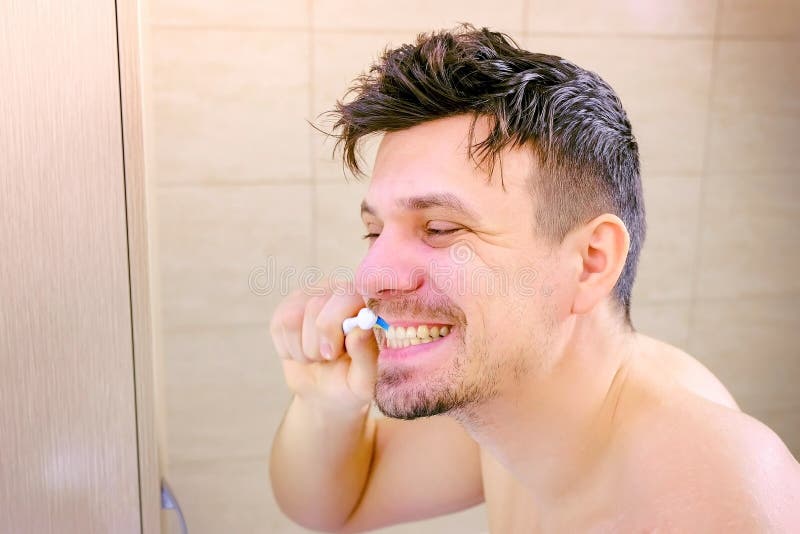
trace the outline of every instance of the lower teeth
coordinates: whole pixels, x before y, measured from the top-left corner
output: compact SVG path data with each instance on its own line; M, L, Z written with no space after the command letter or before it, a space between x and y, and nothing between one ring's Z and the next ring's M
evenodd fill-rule
M415 337L398 339L394 338L390 339L386 338L386 346L389 348L403 348L420 344L426 344L449 334L449 327L443 327L440 329L435 327L431 329L432 334L434 331L436 335L430 335L423 338Z

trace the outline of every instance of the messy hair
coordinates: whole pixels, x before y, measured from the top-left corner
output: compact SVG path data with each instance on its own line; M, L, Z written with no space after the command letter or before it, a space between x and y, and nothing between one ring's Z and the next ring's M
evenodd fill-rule
M624 268L614 288L614 300L621 306L626 322L630 323L630 300L639 254L646 233L645 214L639 170L638 146L619 98L610 86L596 74L556 56L525 51L505 34L463 24L457 29L418 35L416 42L385 51L366 73L358 78L345 97L352 97L348 102L338 101L332 114L335 119L334 134L343 150L344 163L356 176L363 174L359 165L359 141L371 134L402 130L436 119L465 114L472 115L468 154L478 165L486 163L491 177L494 164L505 148L530 147L539 162L539 173L531 171L531 191L539 200L536 212L537 230L557 244L573 229L604 213L614 213L623 221L630 235L630 247ZM484 139L474 139L476 120L489 118L490 132Z

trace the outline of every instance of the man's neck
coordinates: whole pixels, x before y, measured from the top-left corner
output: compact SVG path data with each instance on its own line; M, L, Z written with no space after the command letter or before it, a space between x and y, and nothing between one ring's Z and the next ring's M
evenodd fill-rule
M542 503L553 502L579 491L581 486L589 481L593 471L607 455L607 445L619 421L617 406L632 364L636 334L625 329L609 328L610 316L598 314L594 316L572 316L554 352L554 364L545 375L530 372L493 399L466 412L454 414L482 447L488 451Z

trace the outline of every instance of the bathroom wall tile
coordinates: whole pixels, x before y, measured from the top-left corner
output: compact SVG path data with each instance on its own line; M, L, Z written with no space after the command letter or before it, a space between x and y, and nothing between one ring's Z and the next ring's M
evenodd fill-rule
M353 275L358 264L366 253L367 243L362 237L365 232L360 215L360 204L366 193L368 185L367 181L358 182L352 179L348 184L319 184L316 188L316 203L315 222L318 266L326 272L343 270Z
M162 24L213 26L235 26L250 27L254 26L274 28L307 28L309 24L309 10L306 2L298 1L288 2L280 0L238 0L234 2L226 2L222 0L152 0L148 3L150 7L150 23Z
M154 28L152 32L151 48L153 52L153 120L156 178L159 183L233 183L295 180L310 177L309 113L309 37L303 32L263 31L219 31Z
M690 308L691 304L689 300L665 302L640 302L634 299L632 303L631 314L631 320L637 331L675 346L684 350L689 346L689 328Z
M356 77L368 70L371 64L378 59L385 47L395 47L415 40L414 32L406 32L366 33L362 34L342 33L315 33L313 49L314 63L312 82L313 90L312 114L317 125L325 131L330 131L332 124L331 119L320 115L333 109L337 101L343 99L347 90L352 84ZM315 131L313 139L314 169L316 180L342 183L345 176L351 175L343 170L340 150L335 156L332 152L335 140ZM369 177L380 136L376 136L363 142L363 169Z
M650 176L643 179L648 229L644 247L641 254L634 292L634 301L641 302L687 299L691 297L695 263L698 228L698 213L700 186L699 177Z
M797 207L800 202L800 191L795 174L755 174L751 176L735 174L715 174L707 177L700 225L702 229L697 288L699 297L737 297L768 294L777 295L800 292L800 280L797 275L797 266L800 261L800 239L797 232L800 220Z
M712 0L685 0L665 2L656 0L589 2L581 0L529 0L530 4L528 11L528 31L533 33L542 32L552 32L569 34L592 33L617 34L696 35L713 36L716 1Z
M457 0L443 0L435 2L428 2L421 0L408 0L402 3L385 0L314 0L312 17L314 28L340 30L411 30L415 32L426 32L437 29L450 28L462 22L471 23L479 27L486 26L494 30L520 32L524 30L523 9L524 0L505 0L500 7L489 2L465 2Z
M272 438L289 403L290 395L284 381L280 357L276 355L269 331L268 321L248 325L185 328L165 331L164 340L169 458L173 461L180 462L263 455L269 449Z
M284 534L303 534L312 532L295 524L279 510L273 496L268 473L268 461L269 451L265 450L260 456L246 458L227 458L213 461L179 462L170 464L168 479L184 513L189 531L193 534L213 534L226 533L249 534L265 533ZM180 532L172 529L168 534Z
M721 0L719 8L717 35L724 36L767 37L775 38L800 36L800 4L795 0Z
M796 311L798 294L788 294L783 296L750 298L707 300L696 300L690 337L690 352L712 370L730 390L744 411L780 410L800 406L800 391L797 387L797 380L800 374L800 317Z
M712 95L708 167L711 172L751 172L755 171L788 172L800 170L800 159L796 147L800 132L800 62L800 42L730 41L719 41Z
M164 328L198 325L218 325L267 321L271 309L297 280L297 273L311 261L311 203L313 199L311 185L270 185L262 186L168 187L158 192L160 277Z
M702 171L711 73L712 41L703 39L675 39L596 37L543 37L529 36L524 39L524 46L531 51L549 53L561 56L597 73L612 86L619 95L631 121L634 133L639 143L643 175L647 177L650 173L697 174Z

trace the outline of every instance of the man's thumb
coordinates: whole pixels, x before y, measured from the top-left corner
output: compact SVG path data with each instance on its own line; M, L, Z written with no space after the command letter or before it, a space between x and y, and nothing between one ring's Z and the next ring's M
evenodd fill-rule
M357 395L365 400L372 400L374 396L374 390L377 373L378 348L374 332L370 330L364 330L356 328L345 337L345 349L351 361L347 379L351 390Z

